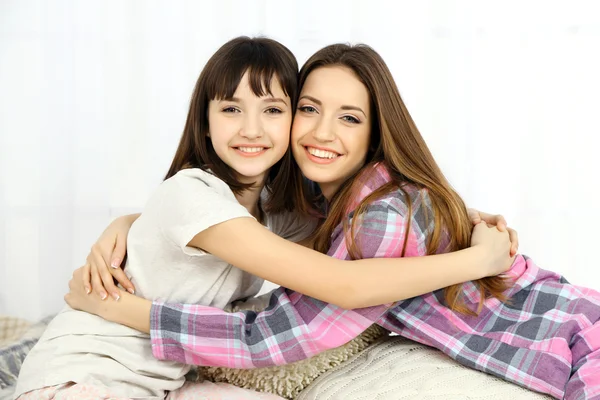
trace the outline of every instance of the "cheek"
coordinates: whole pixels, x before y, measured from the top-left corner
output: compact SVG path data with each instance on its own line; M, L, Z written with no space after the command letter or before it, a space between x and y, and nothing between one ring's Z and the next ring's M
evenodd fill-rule
M227 143L231 135L228 133L233 131L232 123L225 118L220 118L218 116L209 118L209 129L210 139L212 143L215 148L224 143Z
M270 136L275 145L283 145L287 146L289 144L290 136L291 122L291 118L281 118L283 119L273 121L271 122L269 132L270 130Z
M291 130L291 138L292 142L297 142L300 138L304 136L306 132L310 129L310 121L306 118L302 116L297 114L293 122Z
M366 130L357 135L356 138L356 143L355 147L356 149L355 151L359 154L362 159L366 158L367 155L369 150L370 142L370 130Z

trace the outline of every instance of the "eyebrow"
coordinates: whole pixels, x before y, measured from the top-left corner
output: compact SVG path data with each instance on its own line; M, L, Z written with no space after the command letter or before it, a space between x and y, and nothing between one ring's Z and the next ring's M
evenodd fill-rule
M366 113L359 107L350 105L343 105L339 108L342 110L352 110L360 112L366 117ZM318 105L322 105L321 101L311 96L307 95L302 95L299 100L304 99L310 100L311 101Z
M264 101L268 103L276 103L278 102L283 103L287 105L287 103L284 99L280 98L266 98Z
M268 103L282 103L287 105L287 103L284 99L280 98L268 97L270 98L266 98L262 101L264 101ZM236 97L230 97L232 98L224 99L221 101L241 102L243 101L240 98Z

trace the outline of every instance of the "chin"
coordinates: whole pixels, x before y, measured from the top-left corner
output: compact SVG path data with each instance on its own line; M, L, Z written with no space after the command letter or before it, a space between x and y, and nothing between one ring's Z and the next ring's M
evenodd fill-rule
M269 172L270 168L233 168L241 180L245 182L254 182L262 179Z
M329 176L323 173L323 171L302 171L303 175L308 179L313 182L319 184L329 184L337 181L336 177L332 176Z
M250 171L238 171L240 170L236 171L241 179L242 180L248 182L253 182L259 180L268 173L267 172L267 171L258 172Z

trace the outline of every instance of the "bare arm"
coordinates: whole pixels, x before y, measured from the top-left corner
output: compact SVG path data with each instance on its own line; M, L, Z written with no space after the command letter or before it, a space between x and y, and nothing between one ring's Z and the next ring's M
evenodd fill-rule
M283 358L276 353L269 359L265 359L263 344L273 336L282 333L281 329L289 329L288 334L294 336L302 335L300 341L312 343L308 347L315 351L320 351L347 341L374 322L387 310L386 305L347 311L343 310L335 311L336 307L302 295L292 302L287 297L290 291L280 287L275 303L271 298L271 307L277 308L277 320L269 319L274 310L249 317L244 313L228 314L220 310L201 306L178 304L153 305L150 301L123 293L120 301L101 301L95 296L85 296L78 284L81 271L77 269L70 284L71 292L64 298L72 307L91 312L111 321L123 324L144 332L149 333L152 324L153 348L156 358L183 361L178 358L184 353L194 357L185 359L203 365L218 365L239 366L240 359L226 351L212 358L202 350L208 340L213 349L217 346L228 348L233 340L237 341L236 352L244 352L245 368L295 361L312 355L297 352L291 348L280 347L279 351L287 353ZM377 206L362 221L359 231L362 257L400 257L403 246L394 246L395 242L404 243L403 217ZM416 229L417 222L413 220L409 254L422 256L426 254L424 236L419 234L424 228ZM496 240L503 235L495 229L489 229L482 225L474 231L475 248ZM218 330L227 333L228 340L219 342L215 337L208 339ZM174 329L173 321L186 320L186 328L181 331ZM290 323L281 325L276 322L282 319L284 315L288 317ZM321 324L327 324L327 335L323 337L323 330ZM387 221L387 228L383 231L381 221ZM317 309L322 313L320 318L313 315ZM336 330L336 326L345 326L343 330ZM340 322L344 320L351 321L348 325ZM292 329L293 326L302 326L302 329ZM310 306L297 306L303 302ZM195 338L188 343L190 335ZM302 314L306 310L310 310L308 314ZM249 340L254 344L249 347Z
M196 235L190 244L194 244L252 273L312 297L349 309L390 303L433 291L454 284L480 278L491 271L489 266L484 268L483 264L505 265L497 273L502 272L509 268L512 260L508 255L510 246L507 233L499 231L495 228L487 228L485 222L476 226L474 235L477 239L470 248L452 253L430 256L390 259L378 258L349 261L338 260L280 238L249 218L238 218L209 228L213 233L206 238ZM85 270L81 268L75 271L69 285L71 291L64 297L68 304L75 308L99 315L106 319L149 333L152 302L120 290L120 300L116 301L112 298L102 302L98 297L85 294L81 281Z
M285 240L272 233L251 218L237 218L213 226L197 234L188 245L205 250L239 268L280 285L329 303L348 309L365 307L398 301L440 289L452 285L504 272L510 267L511 261L509 254L510 244L506 233L505 259L501 266L485 246L476 246L448 254L396 259L367 259L352 261L341 261Z
M409 298L455 284L503 272L507 268L490 272L491 255L480 245L454 253L408 259L374 259L354 261L341 261L299 246L276 236L250 218L238 218L209 228L192 239L190 246L202 248L238 267L263 278L316 298L348 309L365 307ZM85 267L88 271L81 276L85 286L90 286L90 275L94 290L100 292L106 287L115 299L119 297L118 290L112 283L113 276L133 293L133 286L126 277L121 277L122 271L102 264L115 259L122 260L125 254L126 235L132 223L138 218L139 213L122 217L114 228L115 234L107 227L109 246L102 242L104 235L93 248ZM90 262L90 257L94 257L95 262Z

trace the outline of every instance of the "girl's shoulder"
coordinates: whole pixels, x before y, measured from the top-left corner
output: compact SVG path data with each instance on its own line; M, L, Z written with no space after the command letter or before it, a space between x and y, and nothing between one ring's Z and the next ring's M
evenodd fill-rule
M206 171L199 168L188 168L181 170L174 175L163 182L161 186L170 189L194 188L197 190L209 189L225 195L233 195L233 193L229 187L225 182L214 175L210 171Z
M234 194L225 182L208 172L198 168L190 168L179 171L171 177L162 182L147 203L143 213L153 209L158 212L171 214L176 213L181 213L183 217L196 209L200 213L212 212L225 212L229 210L235 210L238 214L242 208Z

